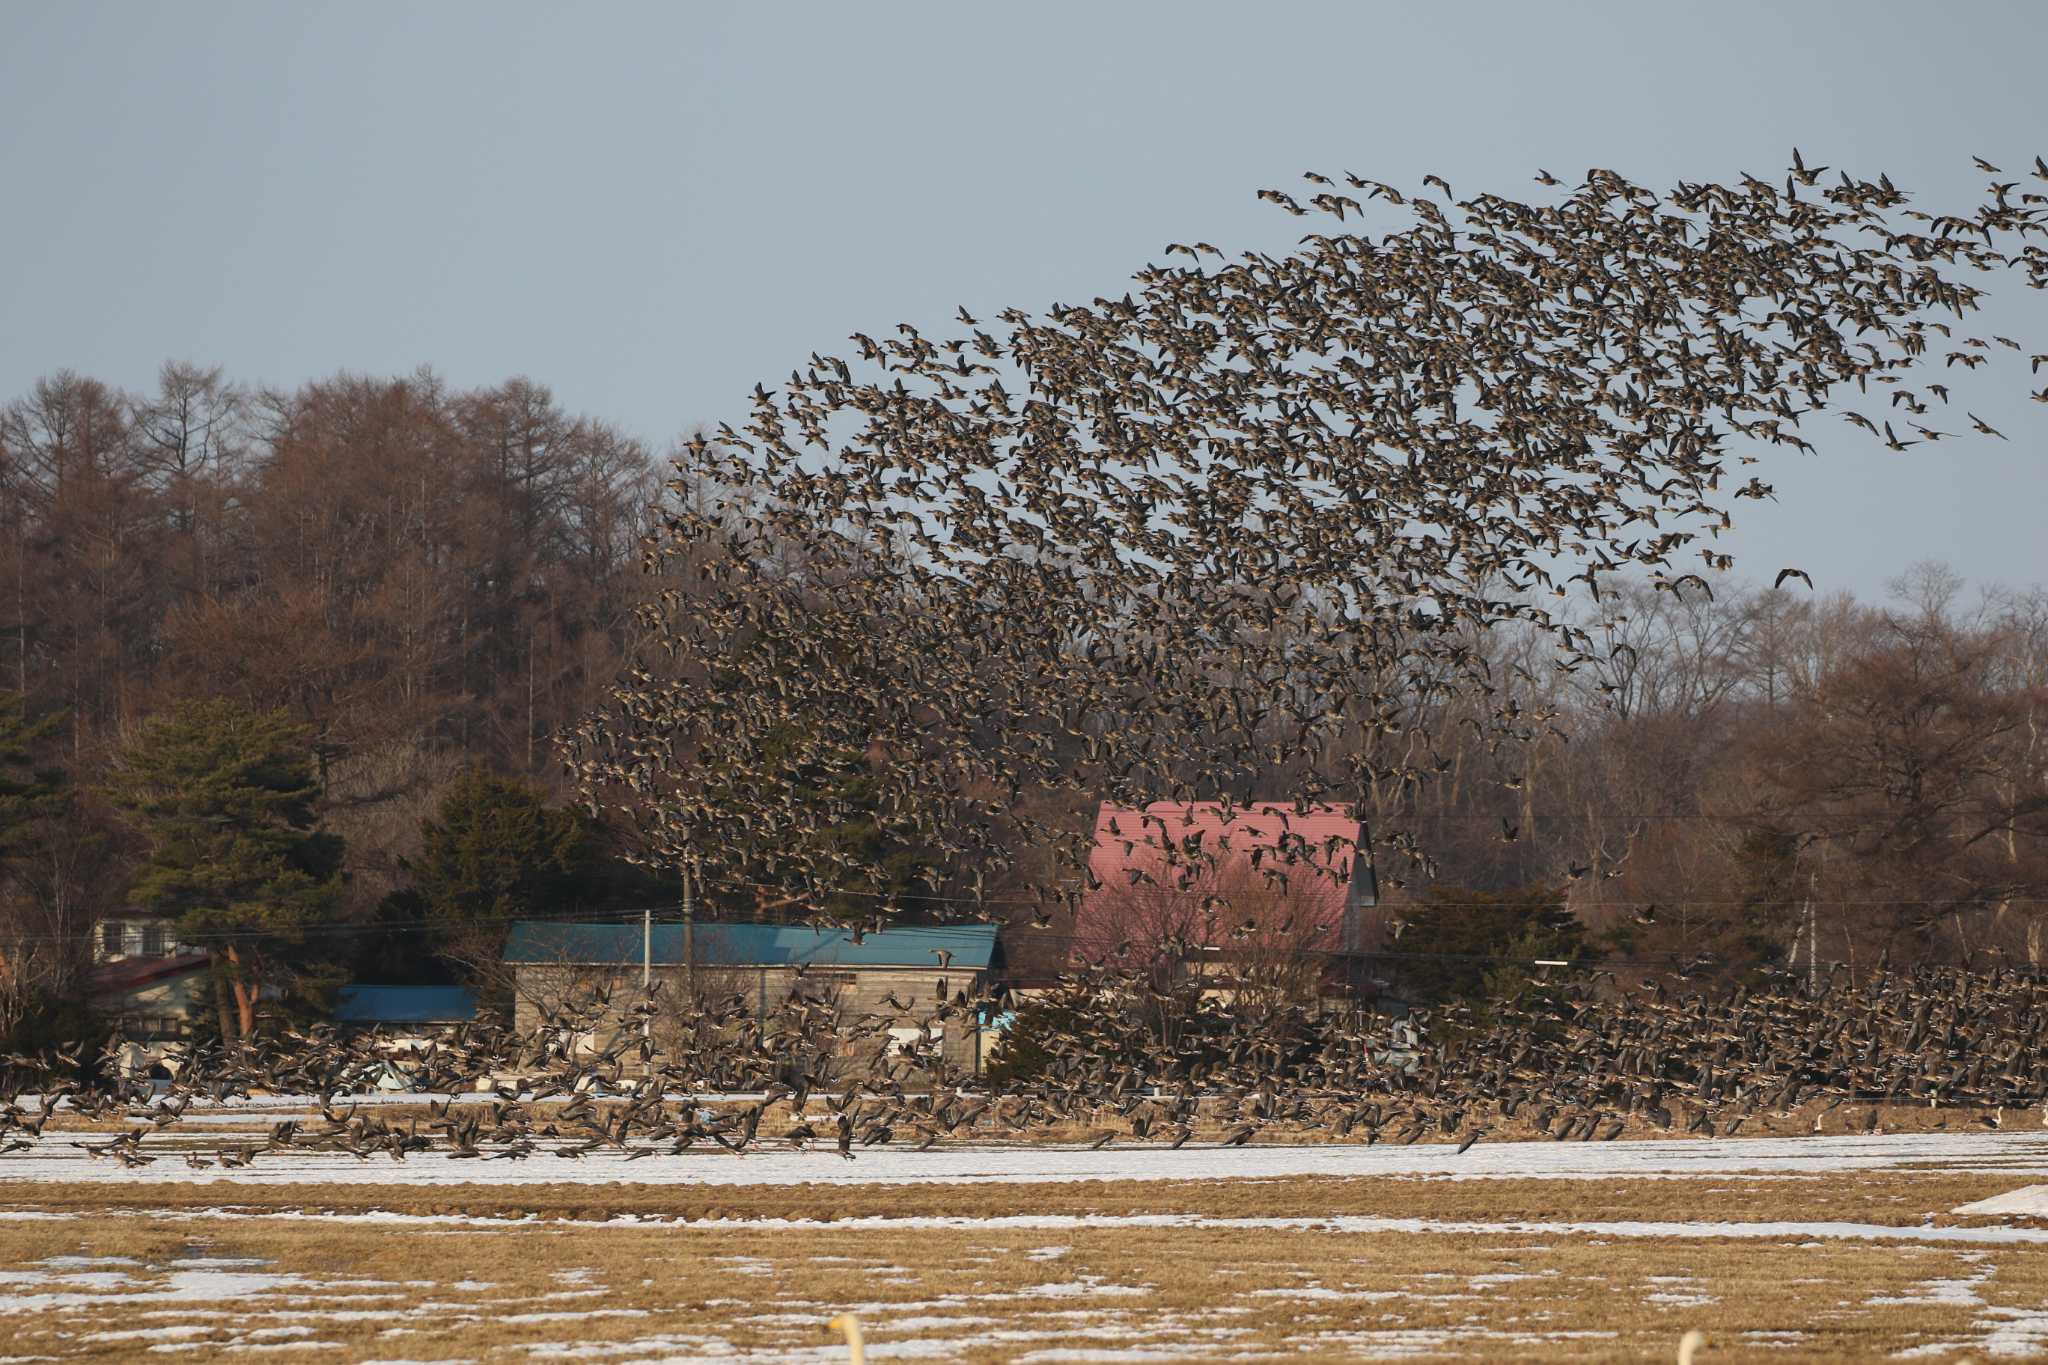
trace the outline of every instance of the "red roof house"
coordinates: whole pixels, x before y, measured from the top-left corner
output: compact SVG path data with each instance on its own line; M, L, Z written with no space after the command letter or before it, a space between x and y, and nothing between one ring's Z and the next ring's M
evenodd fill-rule
M1259 950L1292 954L1357 952L1362 948L1361 912L1377 903L1368 829L1348 805L1279 803L1159 802L1140 808L1100 805L1086 887L1076 914L1072 962L1132 965L1184 959L1197 954L1228 956Z

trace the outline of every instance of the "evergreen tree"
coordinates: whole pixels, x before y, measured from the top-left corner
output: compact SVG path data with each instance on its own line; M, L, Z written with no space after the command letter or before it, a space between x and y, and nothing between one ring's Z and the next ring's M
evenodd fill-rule
M748 805L740 790L773 787L784 809L789 838L813 857L751 860L729 871L727 884L704 888L704 899L738 915L760 913L763 907L793 901L798 915L806 917L822 912L843 920L867 919L889 911L914 922L927 907L920 897L931 894L935 879L907 821L892 819L882 805L882 783L864 753L849 745L820 740L813 732L793 723L779 728L763 746L758 765L732 778L717 770L702 771L703 790L715 808L739 810Z
M1544 992L1535 960L1579 961L1588 951L1585 928L1567 907L1560 888L1535 886L1488 892L1438 885L1427 890L1412 912L1414 927L1397 945L1404 955L1395 958L1401 979L1419 1002L1438 1003L1460 999L1481 1007L1497 1003L1524 1004Z
M23 699L18 693L0 693L0 873L38 838L43 822L62 814L69 804L62 769L36 765L36 749L55 731L61 718L55 713L33 722L28 720Z
M82 823L72 813L72 792L61 769L37 764L37 750L55 732L60 718L54 714L31 723L20 695L0 692L0 1046L16 1051L46 1040L54 1027L64 1042L84 1032L75 1003L66 1001L86 952L82 929L61 916L42 914L35 854L59 846L65 835ZM78 927L76 938L61 931Z
M473 769L457 778L444 793L435 816L423 823L421 852L403 863L413 882L410 890L393 898L393 905L428 921L441 940L441 952L465 967L470 976L490 976L509 922L577 906L593 883L598 842L587 820L571 808L550 806L538 788Z
M171 715L150 722L122 754L110 787L113 800L142 833L149 847L130 890L138 904L176 917L179 938L216 948L217 983L231 994L233 1009L221 1008L223 1032L244 1039L252 1031L259 994L288 972L288 950L337 905L342 883L342 840L317 829L317 784L308 737L283 711L255 712L225 698L182 702Z

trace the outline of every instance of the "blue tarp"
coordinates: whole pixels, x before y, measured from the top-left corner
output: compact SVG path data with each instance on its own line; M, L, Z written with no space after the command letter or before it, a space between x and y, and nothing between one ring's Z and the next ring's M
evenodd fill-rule
M339 990L333 1013L334 1021L361 1024L435 1024L465 1022L475 1017L476 991L467 988L423 986L347 986Z
M705 923L694 926L694 961L701 966L797 966L939 968L943 951L952 968L969 971L987 970L996 946L996 926L987 924L903 928L866 932L857 944L849 931L795 926L739 923ZM644 931L640 923L569 923L522 921L512 924L504 959L512 964L616 965L641 963ZM652 929L652 962L677 966L683 962L683 926L661 922Z

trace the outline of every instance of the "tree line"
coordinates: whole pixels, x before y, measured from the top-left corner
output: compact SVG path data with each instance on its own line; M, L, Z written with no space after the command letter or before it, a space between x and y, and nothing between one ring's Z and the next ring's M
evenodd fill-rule
M309 1008L336 982L439 974L491 983L495 926L518 914L673 904L678 885L635 865L631 823L573 806L554 740L635 679L660 675L659 597L702 589L692 566L647 553L647 536L688 494L644 445L599 419L569 414L531 380L457 391L429 372L390 379L343 375L282 392L240 386L214 370L168 364L147 394L60 372L0 412L0 1031L72 1027L96 917L115 906L163 907L217 956L218 1027L246 1031L260 991L296 991ZM1881 602L1719 582L1715 593L1607 586L1581 623L1603 647L1561 672L1550 636L1495 626L1465 641L1491 691L1463 697L1414 677L1367 680L1381 713L1350 741L1386 751L1380 770L1429 773L1356 793L1376 835L1411 834L1426 860L1387 860L1367 949L1391 988L1436 995L1510 988L1500 973L1541 947L1636 977L1735 975L1764 965L1859 973L1881 960L1962 961L1994 950L2038 967L2048 918L2048 799L2041 730L2048 675L2048 592L1969 588L1939 566L1919 566ZM1032 910L1059 871L1033 849L995 886L902 840L852 748L820 756L792 715L786 780L831 820L803 834L894 869L887 885L846 887L826 908L847 915L888 898L919 917L991 912L1015 920L1018 953L1058 962L1073 925ZM698 890L706 914L789 912L767 863ZM1089 826L1086 795L1023 792L1035 823ZM1243 800L1287 800L1296 782L1277 716L1262 736L1283 756ZM1541 719L1529 743L1506 742L1481 719L1508 702ZM804 574L800 542L761 546L781 574ZM708 791L758 774L702 772Z
M278 802L259 813L261 780L209 817L269 833L270 852L224 844L211 849L220 863L274 864L282 829L317 830L326 853L300 870L318 891L241 883L245 908L267 898L274 928L317 922L368 926L406 914L393 898L419 895L418 858L438 812L481 777L513 782L497 798L546 806L562 794L548 736L588 708L631 646L634 607L644 591L639 545L661 484L656 455L612 424L566 412L545 387L524 379L459 391L428 371L391 379L344 374L285 391L238 385L218 370L173 363L141 394L61 371L0 409L0 687L7 694L0 841L5 883L0 908L0 1025L14 1026L78 996L91 920L115 906L171 907L194 943L228 930L200 914L202 900L231 901L220 888L172 885L164 848L193 840L163 823L193 809L196 753L269 765ZM360 968L329 934L322 948L285 955L329 980ZM600 848L608 833L591 823L578 839ZM591 899L631 891L601 877Z
M1557 718L1529 745L1487 747L1453 709L1414 719L1442 770L1437 784L1369 794L1375 819L1409 824L1436 857L1435 878L1388 878L1380 939L1391 976L1476 975L1479 969L1427 965L1426 953L1497 953L1528 929L1533 906L1560 905L1629 987L1646 978L1726 978L1765 966L1861 978L1882 964L1984 962L1989 953L2038 970L2048 947L2048 745L2048 594L2037 588L1972 590L1947 567L1923 562L1895 579L1881 603L1784 587L1680 594L1638 587L1608 593L1586 613L1586 624L1607 646L1570 673L1544 669L1511 633L1474 640L1500 681ZM1522 913L1488 911L1488 901L1509 890Z

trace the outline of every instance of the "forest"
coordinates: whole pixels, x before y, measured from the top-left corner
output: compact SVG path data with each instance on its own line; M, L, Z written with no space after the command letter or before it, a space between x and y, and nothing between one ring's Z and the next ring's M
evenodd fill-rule
M472 978L487 971L493 927L518 914L596 913L676 904L674 879L631 864L632 834L611 812L580 809L557 740L602 703L623 672L659 652L658 597L702 589L696 576L651 549L663 519L692 496L658 452L599 418L565 412L545 386L524 378L465 392L424 371L392 379L343 374L285 392L242 385L217 370L169 363L147 393L60 371L0 412L0 1034L13 1036L78 1004L96 917L147 901L197 915L193 888L167 889L161 865L173 800L141 789L174 728L204 749L206 716L266 717L305 767L286 821L322 849L317 893L291 922L210 929L263 946L303 1000L346 979ZM1427 857L1384 863L1373 938L1378 971L1392 980L1449 990L1442 964L1489 962L1563 909L1586 956L1625 976L1735 976L1763 965L1855 974L1889 962L1978 960L1992 952L2038 967L2048 886L2044 705L2048 705L2048 591L1964 583L1939 564L1915 564L1875 602L1792 582L1753 587L1723 573L1709 592L1612 583L1575 610L1603 650L1561 671L1550 636L1495 627L1466 642L1498 686L1543 721L1531 743L1505 743L1455 702L1422 701L1355 740L1409 757L1432 776L1361 793L1375 835L1403 831ZM895 892L911 914L1004 913L1035 902L1026 883L1057 873L1024 849L1000 885L905 848ZM797 895L768 868L701 887L704 913L789 913ZM845 818L859 802L858 773L835 772L829 840L887 844L887 820ZM1039 819L1088 828L1092 803L1075 792L1040 796ZM1057 945L1063 925L1018 915L1017 933ZM800 558L796 541L762 553Z

